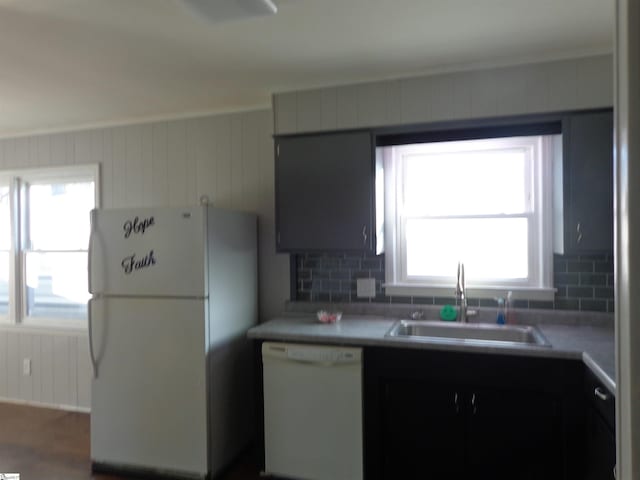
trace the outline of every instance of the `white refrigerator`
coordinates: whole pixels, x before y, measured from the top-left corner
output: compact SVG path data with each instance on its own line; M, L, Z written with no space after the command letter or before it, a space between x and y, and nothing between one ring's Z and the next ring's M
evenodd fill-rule
M184 208L157 208L93 210L89 257L89 341L93 369L91 421L91 457L93 470L99 472L146 474L176 478L205 478L219 472L251 442L254 433L253 376L252 348L246 339L246 330L257 322L257 221L254 215L225 211L207 205Z

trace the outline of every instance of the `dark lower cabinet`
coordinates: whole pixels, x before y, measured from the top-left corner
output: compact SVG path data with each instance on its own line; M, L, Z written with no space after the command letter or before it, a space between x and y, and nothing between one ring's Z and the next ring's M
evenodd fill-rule
M382 413L384 453L382 457L382 478L464 478L464 448L461 439L465 428L464 419L459 406L462 400L453 388L424 381L400 380L388 380L384 386L384 400Z
M586 480L615 480L616 450L614 430L610 428L595 408L591 407L587 409L587 448L586 461L587 465Z
M524 479L562 478L562 422L559 401L548 395L505 389L471 389L438 384L426 381L389 380L385 385L385 396L383 414L384 431L383 478L461 478Z
M585 402L587 406L586 419L587 439L586 450L586 480L615 480L616 451L615 434L615 398L599 380L588 370L585 375Z
M371 349L365 353L365 465L367 480L421 478L538 480L583 479L583 458L584 418L581 387L582 365L574 361L460 353Z
M468 475L479 474L484 478L505 479L530 479L563 478L563 455L561 401L554 395L522 390L503 389L477 389L472 392L468 414L468 436L467 463Z

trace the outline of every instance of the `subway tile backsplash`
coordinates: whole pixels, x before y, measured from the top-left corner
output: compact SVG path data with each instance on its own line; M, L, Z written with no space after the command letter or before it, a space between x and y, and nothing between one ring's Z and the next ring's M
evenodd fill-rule
M296 272L295 287L296 301L343 303L389 303L442 305L455 303L455 297L420 297L386 296L382 287L385 277L385 262L384 255L376 256L370 254L334 253L329 254L317 253L307 253L293 256ZM614 312L614 302L613 254L608 253L585 255L554 255L554 285L557 290L554 301L515 300L514 307L520 308ZM371 299L356 297L356 282L357 278L374 278L376 282L376 297ZM495 307L496 301L489 299L477 299L469 298L469 306Z

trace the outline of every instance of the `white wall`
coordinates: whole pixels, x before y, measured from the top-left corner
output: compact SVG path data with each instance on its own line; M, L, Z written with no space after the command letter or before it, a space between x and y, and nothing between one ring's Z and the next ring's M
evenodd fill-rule
M584 58L444 74L276 94L273 100L276 134L292 133L387 125L395 125L569 110L613 106L613 67L611 54Z
M274 177L271 110L251 112L39 136L0 140L0 169L100 163L102 207L163 206L197 204L201 195L207 195L216 206L253 212L259 215L260 293L260 315L263 320L280 312L289 292L288 278L289 266L287 255L275 255ZM57 332L0 326L0 399L37 403L84 409L90 407L90 372L86 332ZM32 376L22 376L22 360L25 356L32 359Z

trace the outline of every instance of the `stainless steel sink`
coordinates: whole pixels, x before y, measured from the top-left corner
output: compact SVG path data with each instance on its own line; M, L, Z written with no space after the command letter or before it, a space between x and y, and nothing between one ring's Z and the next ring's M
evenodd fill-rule
M530 346L551 347L549 343L536 326L511 325L455 323L436 321L401 320L396 322L387 333L386 337L404 338L416 341L427 341L431 342L446 341L450 342L489 345L518 346Z

